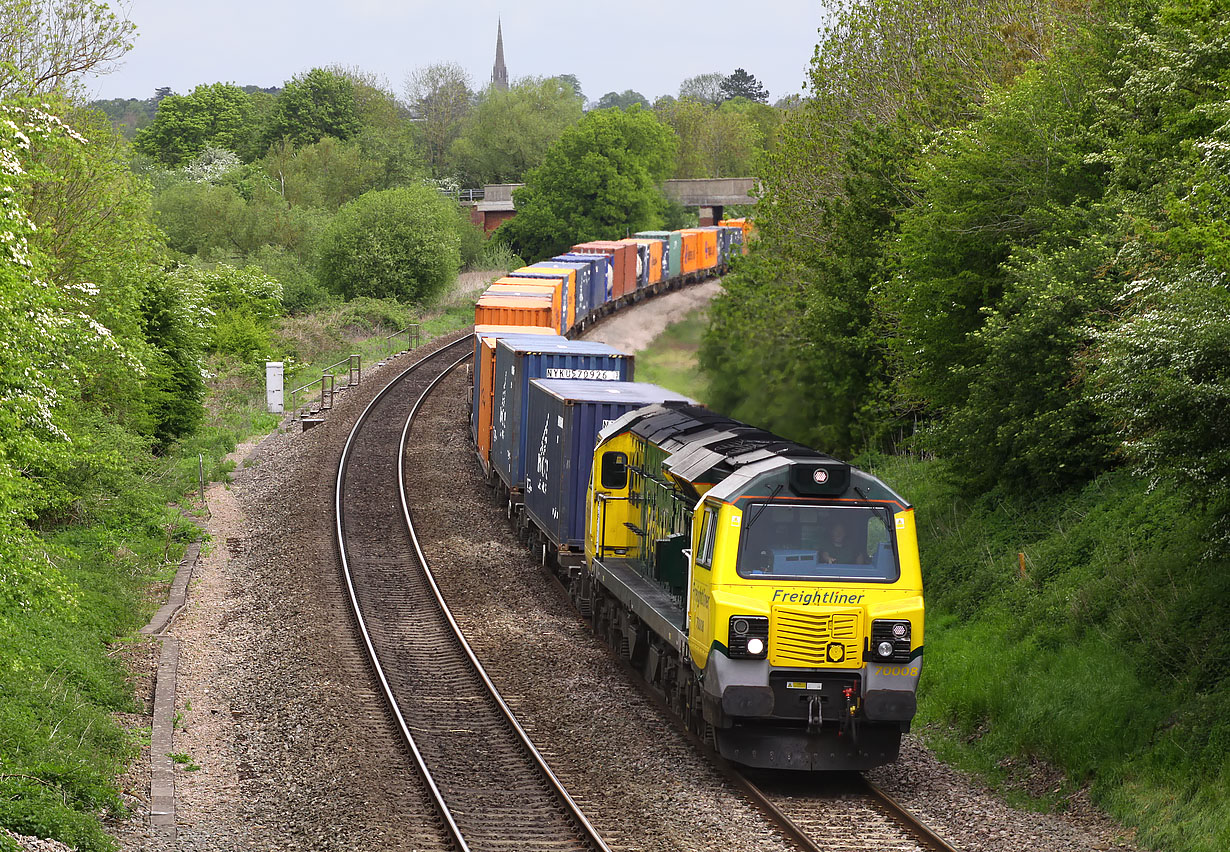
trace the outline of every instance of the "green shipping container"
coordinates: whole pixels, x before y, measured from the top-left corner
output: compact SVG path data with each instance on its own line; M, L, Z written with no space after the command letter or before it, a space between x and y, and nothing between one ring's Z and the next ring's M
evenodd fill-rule
M645 231L636 233L634 237L657 239L666 242L667 264L668 271L667 277L672 279L680 277L680 267L682 256L682 234L677 231Z

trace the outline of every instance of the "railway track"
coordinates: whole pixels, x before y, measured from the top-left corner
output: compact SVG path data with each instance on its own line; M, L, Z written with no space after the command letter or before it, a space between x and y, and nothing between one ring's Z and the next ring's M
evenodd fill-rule
M728 766L738 783L779 825L787 836L803 849L830 852L956 852L951 846L894 800L857 773L829 773L797 776L764 774L752 777Z
M345 581L362 639L391 711L431 795L448 842L460 850L604 850L608 848L539 755L470 649L444 601L420 547L405 500L403 457L410 425L424 396L470 353L469 338L461 338L422 358L387 386L362 413L341 454L335 495L336 535Z

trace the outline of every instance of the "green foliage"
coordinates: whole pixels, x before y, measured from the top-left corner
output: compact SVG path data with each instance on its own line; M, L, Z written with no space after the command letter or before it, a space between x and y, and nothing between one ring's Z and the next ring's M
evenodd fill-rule
M362 128L355 84L348 76L332 71L316 68L286 82L273 104L260 137L258 149L262 153L281 140L285 140L295 147L315 143L327 135L344 141L358 134Z
M729 100L735 98L744 98L750 101L768 104L769 94L759 80L742 68L737 68L734 72L723 80L719 87L719 91L723 100Z
M686 79L681 83L679 90L679 100L688 99L717 106L723 99L722 87L727 77L719 72L712 72L697 75Z
M287 204L265 174L250 168L217 181L177 182L159 193L155 201L155 220L166 235L168 247L187 256L196 256L209 261L222 259L243 261L269 246L284 248L305 260L311 256L318 233L328 218L322 211Z
M1096 401L1105 417L1119 428L1127 458L1148 475L1168 478L1230 516L1230 373L1230 293L1223 276L1207 271L1171 281L1144 283L1123 322L1104 330L1099 338L1095 377ZM1224 521L1219 531L1223 540L1229 532Z
M137 132L152 121L157 106L152 99L117 98L115 99L90 101L86 107L102 111L125 139L132 140Z
M320 240L319 275L321 282L334 292L349 298L359 295L394 298L423 304L441 292L453 280L460 265L458 219L455 205L430 186L419 185L410 187L368 193L342 208L325 230Z
M133 143L133 149L168 166L181 166L200 154L209 146L237 152L254 153L252 139L256 129L254 110L249 96L236 86L222 83L197 86L190 95L171 95L160 100L153 121L137 133Z
M471 108L472 98L469 76L461 66L455 63L437 63L415 70L407 79L406 93L419 122L429 162L438 175L441 170L450 146L459 134L463 120Z
M707 382L698 365L697 354L707 327L707 308L701 307L669 326L646 348L636 353L635 369L637 381L655 384L706 404L708 399Z
M478 186L488 184L521 182L526 172L541 163L548 149L563 132L581 118L583 100L564 78L535 79L523 78L505 90L494 86L486 89L464 121L449 153L449 164L466 185Z
M638 92L628 89L621 93L612 91L605 94L594 105L593 109L626 109L634 105L646 108L650 107L649 101Z
M756 175L759 160L776 124L776 111L769 107L763 107L767 115L746 101L730 101L717 107L689 98L661 100L654 111L662 121L672 127L678 139L678 158L673 174L674 178L708 178Z
M273 322L281 313L283 291L280 283L269 278L259 267L239 269L226 264L220 264L209 270L182 266L170 275L172 285L181 291L201 294L205 305L213 316L209 340L209 351L245 358L270 352L269 333Z
M411 183L422 174L421 162L409 133L365 131L347 143L328 136L315 143L296 148L285 142L276 143L261 163L272 185L277 187L283 199L293 207L307 207L332 212L367 192Z
M483 255L487 240L484 230L472 222L469 207L458 207L457 233L459 241L460 264L464 268L474 268Z
M514 192L518 215L501 225L495 234L523 257L546 257L580 241L626 236L629 232L655 229L661 226L666 205L658 185L672 171L676 144L672 133L648 111L635 107L628 110L597 110L586 114L579 123L567 129L551 147L542 165L527 173L525 187Z
M1090 782L1096 796L1118 816L1141 826L1141 840L1163 849L1214 852L1230 835L1225 759L1230 723L1216 708L1230 695L1230 670L1223 656L1208 653L1208 639L1230 627L1230 577L1224 557L1209 558L1204 544L1216 514L1193 509L1180 491L1122 473L1104 474L1082 489L1044 500L967 498L947 485L940 464L895 459L877 471L914 500L920 522L920 541L928 594L927 653L918 718L944 756L970 765L1010 788L1021 780L1011 769L1021 755L1039 758L1066 771L1074 786ZM1018 570L1018 552L1026 554L1026 575Z

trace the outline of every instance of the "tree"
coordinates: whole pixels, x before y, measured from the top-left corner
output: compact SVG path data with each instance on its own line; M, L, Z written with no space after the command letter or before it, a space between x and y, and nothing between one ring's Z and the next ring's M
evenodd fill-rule
M663 122L671 126L679 139L677 164L672 176L678 178L709 178L752 175L762 150L762 142L766 135L756 117L746 107L756 106L745 100L729 101L716 109L710 105L690 99L677 100L660 98L654 112ZM764 124L771 125L773 119L767 119ZM772 113L773 108L762 107Z
M567 129L549 150L543 164L527 173L525 187L513 193L518 213L495 232L508 243L521 257L545 257L579 241L624 237L628 232L661 227L667 204L658 186L673 170L676 141L670 129L659 122L651 112L635 106L628 110L598 110L587 113L577 124Z
M728 100L733 98L742 97L755 102L767 104L769 99L769 93L757 79L742 68L737 68L731 75L723 80L719 88L722 100Z
M61 87L78 75L87 71L97 74L106 73L112 64L131 49L136 27L133 23L112 13L107 3L94 0L0 0L0 87L0 97L48 92Z
M648 100L638 92L629 89L619 93L613 91L604 94L593 108L598 109L617 108L624 109L636 105L646 108L650 106Z
M576 123L582 116L582 100L563 78L536 79L523 77L506 90L492 87L483 92L472 112L466 117L459 135L450 149L449 162L452 170L469 185L521 182L527 170L540 164L551 144L570 126Z
M250 97L234 85L222 83L197 86L189 96L170 95L159 102L153 121L137 133L133 146L135 150L170 166L180 166L200 154L209 146L237 152L250 151L256 130Z
M366 296L397 299L423 304L440 293L454 280L460 264L458 227L456 206L431 186L421 185L368 193L342 208L322 234L319 253L319 278L324 285L347 298Z
M563 74L556 75L554 79L557 79L568 85L579 99L584 103L584 95L580 81L574 74Z
M420 122L427 149L429 162L435 174L440 174L449 147L459 134L462 121L470 110L472 95L469 76L461 66L455 63L438 63L417 69L406 80L405 91L416 119Z
M339 74L318 68L294 78L286 83L274 102L261 136L261 147L265 152L275 142L285 139L295 146L314 143L327 135L344 140L356 135L361 128L354 82Z
M681 84L679 90L679 100L688 99L717 106L723 99L722 86L726 79L725 75L718 72L713 72L694 76L686 79Z

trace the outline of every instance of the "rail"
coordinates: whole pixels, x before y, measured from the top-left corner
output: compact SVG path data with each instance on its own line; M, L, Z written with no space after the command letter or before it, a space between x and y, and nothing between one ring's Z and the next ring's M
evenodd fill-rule
M441 193L448 197L456 199L459 203L468 204L473 204L483 200L485 195L485 190L482 188L469 188L465 189L440 189Z
M377 421L372 414L390 392L434 359L462 353L455 361L445 360L446 365L426 385L406 416L395 458L404 460L410 428L424 399L454 369L467 361L468 338L461 338L424 357L401 374L377 395L360 416L343 449L339 464L334 506L336 541L344 579L353 614L369 658L383 693L455 847L462 851L470 848L461 823L474 827L474 807L463 808L456 817L445 800L444 783L434 776L416 739L429 733L416 725L412 735L410 719L403 712L402 701L391 682L392 670L386 670L377 652L373 625L369 624L359 601L359 590L350 557L350 540L346 533L344 492L351 470L351 456L357 443L356 438L370 420ZM412 548L412 559L419 565L436 612L447 624L472 673L482 681L484 689L502 714L527 756L537 767L547 785L555 792L556 802L579 832L582 846L602 852L609 852L606 846L533 745L466 642L436 583L417 537L406 500L405 467L397 464L397 486L401 501L401 517ZM561 847L560 837L545 841L548 846ZM358 465L356 469L370 472L371 466ZM457 783L455 779L447 783L455 792Z

